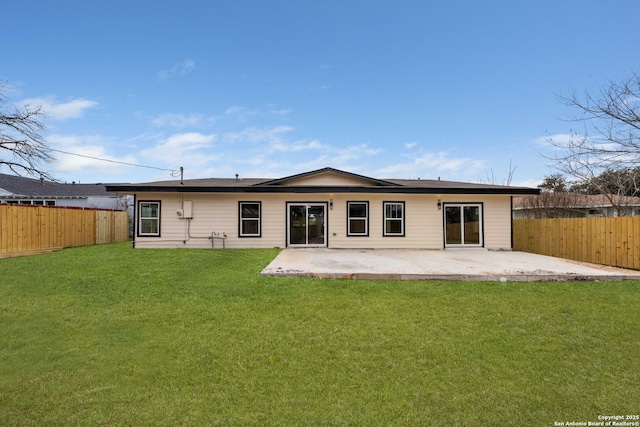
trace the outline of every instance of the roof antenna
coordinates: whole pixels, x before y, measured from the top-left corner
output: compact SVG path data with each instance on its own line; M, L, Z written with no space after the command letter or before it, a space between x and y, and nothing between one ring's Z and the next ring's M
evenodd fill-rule
M183 185L183 177L184 173L184 169L181 165L180 170L180 182L181 180L180 184Z

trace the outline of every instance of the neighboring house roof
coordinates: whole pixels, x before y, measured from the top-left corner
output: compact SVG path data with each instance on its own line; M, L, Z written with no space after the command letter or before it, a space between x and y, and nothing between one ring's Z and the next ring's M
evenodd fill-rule
M615 206L632 207L636 207L640 206L640 197L636 197L598 194L600 195L589 195L574 193L555 192L557 193L544 193L548 196L545 204L534 204L530 203L530 198L536 196L520 197L513 197L513 209L534 209L557 208L582 209L611 208ZM558 203L554 203L554 196L556 196Z
M107 190L122 193L147 192L223 192L310 193L328 192L343 193L355 192L362 193L449 194L514 194L526 195L539 194L540 190L535 188L482 184L436 180L376 179L331 168L330 167L277 179L253 178L211 178L205 179L161 181L135 184L118 184L106 185ZM323 185L308 182L307 178L322 176L322 175L332 176L345 180Z
M40 179L36 179L4 174L0 174L0 193L3 197L30 198L77 198L100 197L115 197L116 194L107 191L104 184L92 184L60 183L53 182Z

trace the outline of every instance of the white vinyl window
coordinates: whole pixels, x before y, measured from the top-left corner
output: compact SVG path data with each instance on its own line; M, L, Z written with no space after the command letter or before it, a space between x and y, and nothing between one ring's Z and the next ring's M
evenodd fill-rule
M239 202L239 237L261 237L261 202Z
M404 222L405 218L405 202L383 202L384 210L384 223L383 236L404 236L405 232L405 226Z
M347 202L347 214L348 236L369 236L369 202Z
M160 237L160 201L140 201L138 205L139 207L139 213L138 236L144 237L147 236Z

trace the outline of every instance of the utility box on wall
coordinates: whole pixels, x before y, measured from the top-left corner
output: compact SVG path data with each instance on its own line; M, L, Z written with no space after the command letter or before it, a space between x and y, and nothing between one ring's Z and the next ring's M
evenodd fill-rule
M179 209L176 213L177 217L181 219L189 219L193 218L192 209L192 201L184 201L183 204L183 208Z

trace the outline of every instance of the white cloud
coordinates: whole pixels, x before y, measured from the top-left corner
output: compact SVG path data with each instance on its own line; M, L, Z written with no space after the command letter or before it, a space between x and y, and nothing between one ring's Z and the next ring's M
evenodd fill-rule
M290 109L275 109L271 108L268 113L270 115L276 117L285 117L291 114L292 110Z
M318 92L325 91L331 88L331 86L327 84L322 84L320 85L306 88L310 92Z
M163 152L163 156L172 155L177 152L185 152L197 150L203 148L209 147L216 138L216 134L211 134L207 135L195 132L190 132L186 133L180 133L169 136L163 143L156 146L153 150L158 150Z
M81 98L75 99L65 102L57 102L53 97L48 97L46 98L32 98L24 100L20 103L26 106L33 107L41 106L49 119L54 120L64 120L82 117L86 110L99 106L98 102Z
M129 166L121 164L121 162L133 164L137 164L136 157L130 154L124 155L114 155L108 152L105 147L113 145L113 141L99 136L49 135L48 141L53 149L66 152L54 151L53 174L72 174L95 175L99 174L106 175L122 175Z
M546 148L553 147L556 145L561 146L568 146L574 143L581 143L583 142L590 145L598 146L604 148L612 144L606 139L582 135L577 133L571 134L558 133L536 138L531 142L536 146Z
M227 117L227 118L231 118L236 120L240 122L244 122L251 118L255 116L260 116L265 114L259 111L251 110L244 107L238 106L233 106L226 109L224 113Z
M238 106L233 106L228 108L225 110L225 114L230 114L228 115L235 114L242 112L246 110L246 108Z
M368 172L363 172L371 158L382 152L382 149L372 148L365 144L349 146L342 148L316 142L308 147L316 149L310 156L298 155L294 158L282 158L283 154L275 153L270 153L274 155L267 158L271 167L269 176L284 176L296 173L328 167L332 167L345 170L352 172L365 174Z
M288 126L277 126L269 128L249 128L236 132L229 132L222 137L223 141L235 144L250 143L252 148L244 147L244 151L250 153L249 157L263 161L275 161L274 156L278 157L277 163L285 156L294 154L303 160L297 160L302 163L309 160L304 158L306 152L313 153L313 163L322 162L323 166L332 165L338 167L348 161L369 157L379 154L382 150L370 147L366 144L362 144L345 147L336 147L322 142L316 139L290 141L286 136L294 129ZM285 162L285 166L289 167L290 163Z
M186 59L181 62L176 64L171 68L159 71L157 75L159 80L166 80L171 78L177 75L184 75L190 72L195 69L195 63L190 59Z
M542 183L542 179L528 179L526 180L515 180L511 182L511 185L514 186L526 187L533 188L537 188L538 185Z
M154 126L161 127L183 128L188 127L197 127L213 123L216 119L206 117L201 114L182 114L166 113L155 117L150 121Z
M194 132L188 132L186 133L177 133L165 138L161 138L156 145L141 151L141 156L145 161L154 163L170 169L177 169L182 166L189 170L192 175L194 170L207 167L212 162L219 161L222 154L215 152L211 149L217 137L215 134L205 134Z
M575 139L575 135L569 134L554 134L546 136L538 137L532 141L533 145L540 147L551 147L552 145L551 141L561 144L565 145L564 144L569 142L574 139Z
M371 148L366 144L357 144L359 145L349 146L345 148L340 148L336 149L334 154L337 161L341 163L349 160L360 159L364 157L369 157L374 156L382 152L382 149L375 148Z
M555 134L545 137L540 137L533 140L533 144L542 148L555 148L562 149L563 147L568 148L579 145L584 144L585 147L590 147L596 150L605 152L610 151L615 152L619 150L620 145L605 138L592 137L576 134Z
M252 110L238 105L234 105L224 110L221 114L213 115L206 115L198 113L168 113L160 114L150 118L151 124L157 127L169 127L179 129L190 127L195 128L209 127L215 124L234 122L237 124L246 122L251 119L257 117L264 117L285 120L292 110L287 109L274 109L271 104L266 111ZM241 136L241 133L247 134L247 130L239 132L230 132L229 135ZM256 128L251 128L250 132L256 133ZM292 128L281 128L277 131L287 130ZM140 118L145 119L144 115L139 113Z
M225 134L223 138L226 142L235 143L249 142L250 143L258 143L265 142L269 143L282 142L283 135L292 131L294 128L287 126L275 126L277 127L265 128L248 128L238 132L229 132Z
M611 166L619 168L621 164L628 163L633 164L637 162L637 156L629 153L618 143L612 141L604 135L599 135L594 137L577 134L555 134L548 137L539 137L532 142L542 148L546 148L555 149L555 153L547 156L555 163L562 163L566 161L565 156L577 155L580 159L586 165L588 165L595 170Z
M476 175L480 171L486 168L486 161L466 157L452 158L445 152L437 152L435 153L425 153L416 158L411 162L396 164L379 169L375 176L391 178L419 178L432 179L438 176L447 174L452 175L460 175L462 171L467 178Z
M279 139L274 139L271 143L270 148L275 151L292 153L310 150L324 150L329 148L328 146L324 145L317 140L313 140L309 141L303 140L291 142L287 142Z

